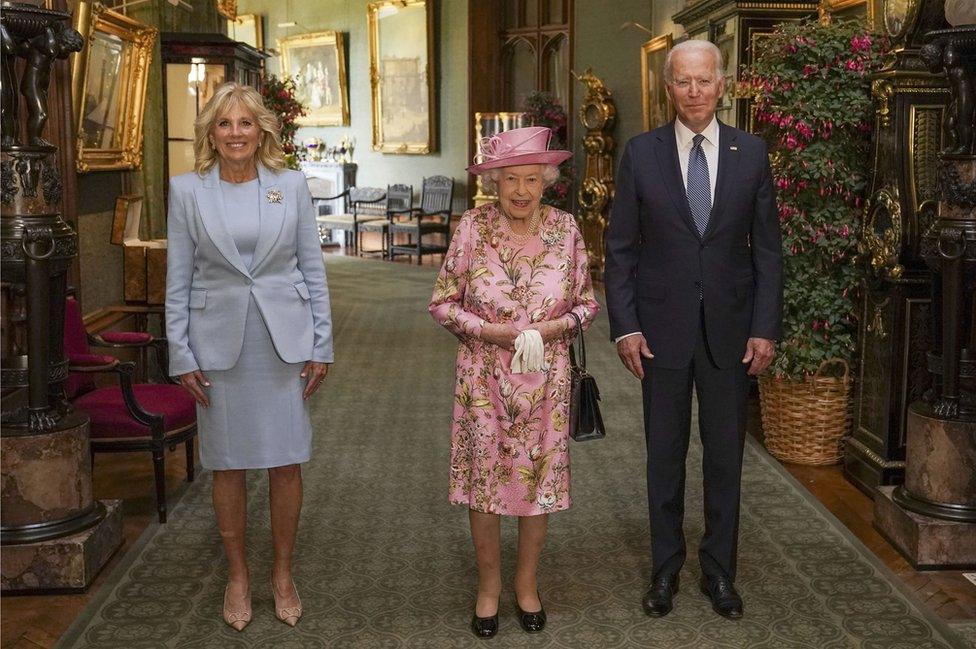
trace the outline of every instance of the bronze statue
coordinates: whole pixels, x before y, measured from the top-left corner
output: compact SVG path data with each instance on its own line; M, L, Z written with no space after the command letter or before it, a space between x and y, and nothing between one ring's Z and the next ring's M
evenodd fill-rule
M976 63L971 54L967 56L957 44L940 38L924 46L921 51L922 59L933 73L945 73L952 93L952 100L947 110L945 121L946 136L948 145L942 154L953 155L964 155L976 153L976 87Z
M19 101L18 100L15 66L16 58L22 54L25 50L24 44L14 39L9 32L6 24L0 22L0 38L2 38L2 85L0 85L0 103L2 107L0 117L2 136L2 145L6 147L18 142L17 122Z
M27 112L27 139L30 146L53 146L43 139L41 135L48 116L47 109L47 102L50 73L54 60L68 56L72 52L81 51L84 42L80 34L74 29L57 22L47 27L27 43L27 63L20 86L21 92L26 100Z

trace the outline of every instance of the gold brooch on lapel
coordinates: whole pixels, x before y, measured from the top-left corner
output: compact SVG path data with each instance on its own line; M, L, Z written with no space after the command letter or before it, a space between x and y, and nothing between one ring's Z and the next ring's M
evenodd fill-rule
M283 195L281 191L277 189L269 189L266 194L266 198L269 203L281 203L283 199Z

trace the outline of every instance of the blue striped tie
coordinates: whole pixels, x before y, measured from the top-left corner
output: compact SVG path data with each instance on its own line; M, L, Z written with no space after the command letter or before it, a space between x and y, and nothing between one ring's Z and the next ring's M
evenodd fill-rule
M700 236L704 234L708 224L711 207L711 196L709 175L707 161L702 147L703 135L698 134L693 137L693 146L690 152L687 175L687 196L691 213L697 229Z

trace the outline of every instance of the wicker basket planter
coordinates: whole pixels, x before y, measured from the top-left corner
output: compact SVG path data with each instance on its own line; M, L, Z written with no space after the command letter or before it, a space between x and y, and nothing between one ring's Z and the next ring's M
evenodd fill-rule
M850 431L852 423L852 388L848 364L843 359L833 359L824 362L815 374L800 381L796 381L764 374L759 379L761 410L766 447L773 456L784 462L808 465L827 465L839 463L843 456L843 440ZM843 365L843 376L824 376L824 370L832 365Z

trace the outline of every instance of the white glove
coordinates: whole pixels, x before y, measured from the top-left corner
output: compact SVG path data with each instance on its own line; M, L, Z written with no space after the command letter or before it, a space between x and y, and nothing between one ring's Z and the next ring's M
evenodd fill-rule
M534 329L528 329L521 332L515 340L515 351L511 363L511 370L513 374L549 371L544 359L545 351L541 333Z

